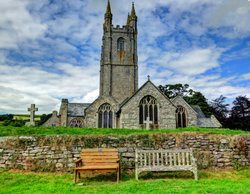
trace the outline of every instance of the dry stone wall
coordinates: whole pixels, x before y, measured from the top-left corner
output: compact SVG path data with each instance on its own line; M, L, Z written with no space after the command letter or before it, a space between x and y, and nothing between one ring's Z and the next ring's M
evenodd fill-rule
M121 156L121 164L123 169L134 169L134 154L135 148L144 149L162 149L185 148L193 148L198 164L199 168L203 168L216 167L220 168L246 166L250 166L250 135L240 136L205 135L203 134L197 135L185 133L183 134L167 134L145 135L122 136L118 137L110 136L47 136L25 137L0 137L0 167L12 169L21 169L37 171L72 171L74 167L74 161L79 159L80 151L84 148L88 148L107 147L118 148Z

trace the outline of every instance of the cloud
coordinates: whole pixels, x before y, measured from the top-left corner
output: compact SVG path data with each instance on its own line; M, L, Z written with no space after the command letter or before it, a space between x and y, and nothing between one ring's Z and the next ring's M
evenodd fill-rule
M220 56L220 52L216 49L212 49L206 48L208 49L195 49L181 53L166 53L163 57L158 60L158 63L163 66L168 67L174 70L179 73L189 75L195 75L205 73L206 71L219 66L219 64L218 60Z
M6 1L2 1L1 3L0 10L0 26L2 27L0 31L0 48L17 48L18 44L19 43L26 39L34 39L40 36L45 32L47 28L46 24L41 24L40 21L34 19L30 14L26 8L29 2L28 0L17 1L15 0L10 0Z
M49 110L51 111L58 106L62 97L73 98L79 98L87 94L87 99L85 96L84 100L89 100L97 97L95 92L91 92L97 90L98 84L98 74L95 68L89 67L77 67L73 65L69 64L57 64L57 68L63 72L62 74L52 73L36 67L12 66L0 65L0 101L3 103L3 107L1 104L1 112L24 112L24 107L28 106L29 104L34 103L41 107L40 111L44 112Z
M39 107L39 111L47 113L59 108L61 98L68 98L72 102L92 102L98 95L99 75L100 53L102 41L102 27L106 5L106 1L98 0L69 0L59 1L41 0L37 1L27 0L10 0L1 2L0 17L0 112L25 113L28 105L35 102ZM162 0L154 1L148 0L142 1L136 0L135 5L138 18L138 38L139 76L140 84L146 82L148 73L156 85L163 84L188 83L192 88L199 90L210 98L217 97L221 94L231 97L248 94L246 88L238 86L243 80L245 84L249 79L248 73L244 73L241 80L235 78L235 76L242 73L237 72L226 77L223 73L224 67L234 60L237 59L239 68L244 68L239 60L249 58L249 42L250 32L248 22L250 14L248 1L220 0L215 1L207 0ZM127 14L131 9L131 3L126 0L111 0L114 25L125 25Z

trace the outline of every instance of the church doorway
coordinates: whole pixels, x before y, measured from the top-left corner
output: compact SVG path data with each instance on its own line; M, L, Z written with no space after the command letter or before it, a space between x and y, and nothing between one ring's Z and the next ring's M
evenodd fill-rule
M83 128L84 127L84 123L83 119L79 118L75 118L71 120L69 124L70 127L79 128Z
M105 103L101 105L98 110L98 128L113 128L113 112L111 108L111 105L107 103Z
M139 123L142 128L150 129L157 128L158 128L158 107L157 100L153 97L149 95L148 95L144 97L143 97L140 102L139 105Z
M183 128L187 127L187 116L186 109L182 106L178 105L176 111L176 127L179 128Z

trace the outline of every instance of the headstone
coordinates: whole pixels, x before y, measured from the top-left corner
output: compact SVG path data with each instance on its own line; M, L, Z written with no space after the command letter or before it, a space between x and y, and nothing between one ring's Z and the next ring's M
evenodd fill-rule
M28 108L28 110L30 113L30 120L28 123L27 121L25 125L28 126L35 126L35 112L38 111L38 108L35 107L35 104L31 104L31 106L32 107Z
M150 124L154 123L152 121L151 122L149 117L148 116L146 121L144 121L144 124L146 124L146 129L150 129Z

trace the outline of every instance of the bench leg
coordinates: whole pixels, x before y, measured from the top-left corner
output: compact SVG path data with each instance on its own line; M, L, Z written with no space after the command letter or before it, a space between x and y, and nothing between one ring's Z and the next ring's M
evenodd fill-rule
M118 168L117 173L117 183L119 183L120 174L120 170Z
M193 179L198 180L198 174L197 170L195 170L193 171L194 177L195 178Z
M138 169L136 167L135 172L135 179L138 180Z
M76 184L77 181L77 170L75 170L74 175L74 180Z

